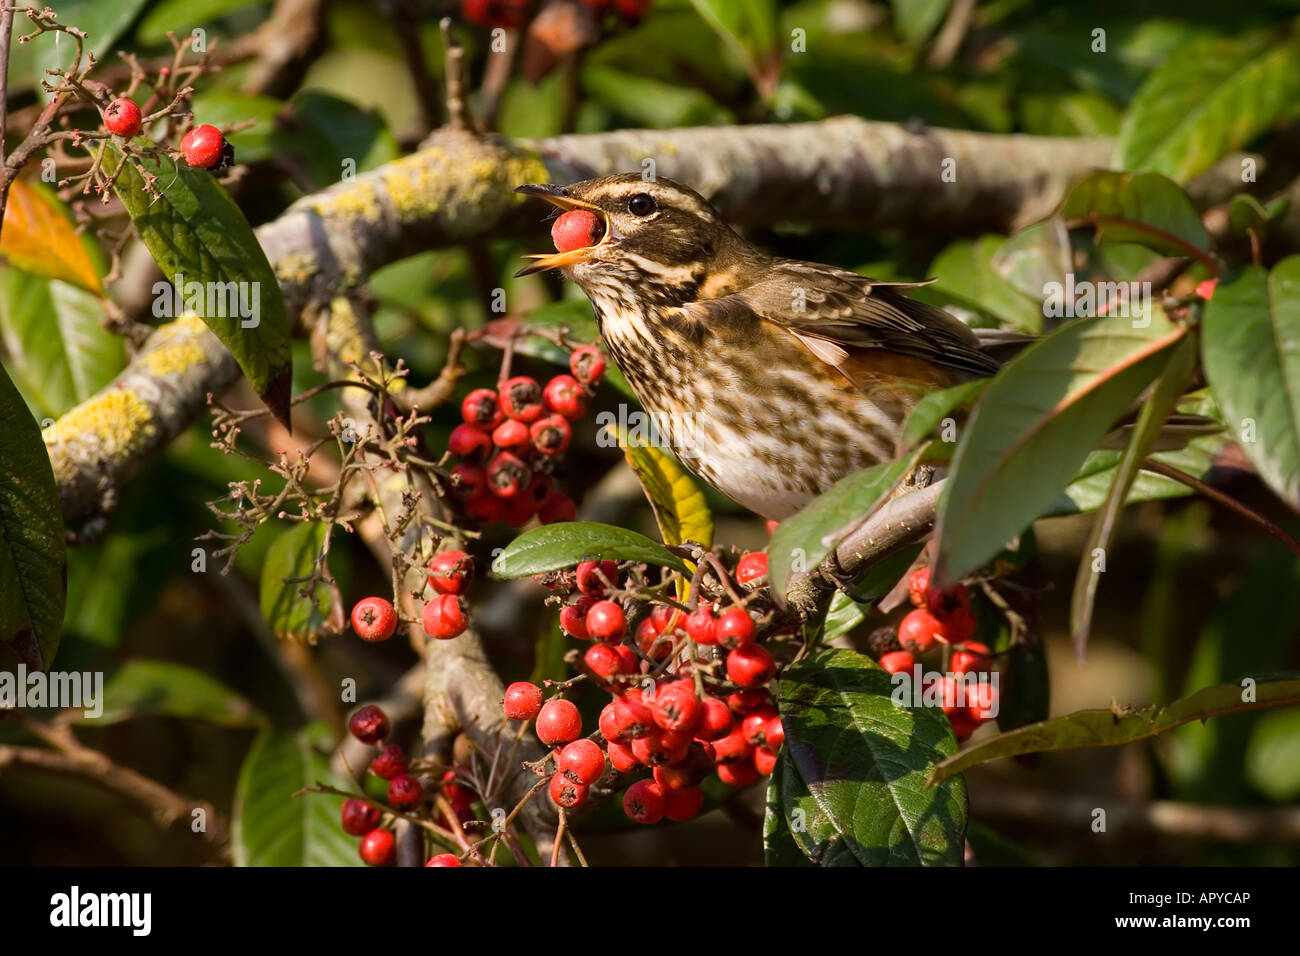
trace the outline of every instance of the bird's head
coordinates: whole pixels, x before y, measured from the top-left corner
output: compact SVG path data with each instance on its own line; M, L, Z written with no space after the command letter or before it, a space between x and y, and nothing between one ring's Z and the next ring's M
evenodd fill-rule
M576 239L568 234L560 252L530 256L534 261L516 275L526 275L553 268L563 268L568 276L589 290L595 284L636 282L673 288L698 282L700 277L745 254L747 246L704 198L687 186L665 179L646 181L637 173L581 181L567 186L535 184L521 186L515 191L543 198L566 212L579 211L588 214L574 217L573 223L579 230Z

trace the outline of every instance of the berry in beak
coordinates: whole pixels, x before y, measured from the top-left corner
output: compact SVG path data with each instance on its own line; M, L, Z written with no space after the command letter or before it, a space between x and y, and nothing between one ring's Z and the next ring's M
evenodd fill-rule
M517 188L515 192L540 196L565 211L553 224L551 232L552 239L558 251L554 254L536 254L525 257L536 261L516 272L516 278L555 268L562 268L582 262L608 235L608 221L604 211L598 207L569 196L564 187L547 184L529 184Z

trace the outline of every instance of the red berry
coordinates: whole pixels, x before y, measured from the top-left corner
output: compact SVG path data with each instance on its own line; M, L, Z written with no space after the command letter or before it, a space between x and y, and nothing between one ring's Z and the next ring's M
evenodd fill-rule
M593 639L609 642L620 640L626 633L626 618L622 609L615 601L601 600L592 605L586 616L585 623L587 631Z
M755 639L755 630L753 622L748 614L743 608L731 607L718 618L715 627L716 642L728 647L736 647L749 644Z
M588 787L567 777L561 773L556 773L549 779L548 791L553 802L558 806L567 809L573 809L585 802L588 795Z
M573 502L568 496L557 490L552 490L542 504L538 511L538 517L542 524L550 524L563 521L573 521L576 517L576 509Z
M368 705L363 707L353 714L349 722L350 731L355 738L363 743L376 743L382 740L388 735L389 723L387 716L378 706Z
M372 866L385 866L392 865L396 856L396 850L395 839L392 832L386 829L374 829L364 835L359 843L359 854L364 862Z
M715 763L720 765L748 759L752 752L753 746L746 740L741 726L735 726L729 733L712 741Z
M728 763L719 765L716 769L717 776L722 782L737 788L748 786L758 779L759 773L751 756L750 760Z
M765 522L765 530L769 536L773 535L779 526L779 522L772 519L767 519Z
M504 713L508 718L516 720L529 720L538 715L543 703L543 693L541 688L529 682L519 681L513 683L506 688L503 704Z
M225 142L223 135L216 127L206 124L195 127L185 134L180 143L180 148L189 166L208 169L215 166L221 161Z
M580 599L577 603L565 606L561 608L559 619L560 626L564 633L579 640L590 640L591 636L585 622L586 616L591 604L590 599Z
M672 790L665 793L665 809L664 814L666 818L675 822L683 822L695 816L702 807L704 796L703 791L698 787L690 787L682 789Z
M616 585L618 580L618 567L617 562L610 560L597 562L593 561L585 561L578 564L576 569L575 578L576 585L583 594L598 598L604 596L608 586Z
M402 747L396 744L388 744L372 761L370 765L371 771L381 778L390 781L407 773L407 763L405 751Z
M142 117L140 109L135 102L128 98L119 97L111 101L104 111L104 123L109 132L120 136L129 137L136 136L142 129Z
M937 618L939 625L936 635L936 639L942 642L959 644L968 642L977 631L978 621L973 610L968 606L960 607L951 614Z
M499 400L501 409L506 416L526 423L530 423L541 417L544 411L542 388L536 380L526 376L516 376L501 383L499 387Z
M769 722L775 719L779 728L780 721L773 707L764 707L756 710L745 717L741 724L742 733L747 743L754 747L769 746L767 735Z
M732 712L721 699L706 696L701 703L701 716L695 727L695 734L700 739L708 741L714 741L730 732L733 723Z
M529 432L533 446L544 455L551 456L561 454L569 446L572 435L571 427L566 419L558 415L550 415L537 420L530 427Z
M645 824L652 824L658 822L663 818L666 808L665 799L662 789L651 780L640 780L630 786L624 795L623 804L625 813L630 820Z
M942 621L964 610L971 611L971 604L968 590L964 585L959 584L943 589L927 588L925 608L934 616Z
M572 209L559 216L553 223L551 230L551 237L558 252L568 252L594 245L604 234L604 226L602 220L590 211L583 209Z
M1209 278L1199 283L1195 288L1195 294L1199 297L1206 300L1211 299L1217 286L1218 278Z
M461 403L461 414L464 421L488 432L501 422L504 417L496 391L488 388L478 388L470 392Z
M468 628L468 618L459 597L453 594L440 594L426 602L422 615L422 624L424 629L430 636L440 639L451 639L463 633Z
M508 451L502 451L492 458L487 467L487 488L493 494L502 498L509 498L518 495L525 485L529 476L529 469L526 463L516 455Z
M376 642L387 640L395 632L397 621L396 611L390 602L380 597L367 597L356 603L351 613L352 625L358 636L367 641Z
M879 663L882 668L892 674L911 671L915 664L915 656L911 651L900 651L886 652L881 656Z
M938 701L942 710L950 717L962 709L958 702L958 691L957 684L953 677L945 675L939 679L936 686Z
M975 720L980 722L995 718L998 712L998 704L999 696L997 688L991 683L980 681L978 682L968 682L965 687L966 693L967 713Z
M963 741L969 738L978 727L979 721L973 717L964 709L951 715L949 719L958 741Z
M764 731L766 742L763 746L774 752L780 749L785 739L785 730L779 715L775 714L767 722Z
M742 585L748 585L766 576L768 569L768 558L766 552L751 552L743 555L738 563L735 576L738 583Z
M936 618L925 608L916 608L905 615L898 628L899 643L906 649L913 648L918 652L924 652L931 647L941 626Z
M766 683L775 674L775 663L769 653L760 646L752 644L740 646L729 652L726 661L726 671L729 679L742 687L751 688Z
M983 643L972 641L966 641L963 648L954 652L951 659L951 667L954 673L959 674L987 669L989 662L989 648Z
M473 559L463 551L454 549L438 553L430 562L429 584L440 594L462 594L467 590L473 569Z
M626 740L635 740L652 733L657 729L651 708L643 701L641 690L628 690L614 702L614 715L613 720L617 731L616 738Z
M568 420L579 420L587 411L588 396L579 382L573 377L566 375L557 375L547 384L544 394L545 405L552 412Z
M577 381L586 385L591 385L600 380L605 370L605 359L599 349L590 345L584 345L576 349L571 353L569 361L570 370Z
M481 461L491 452L493 445L493 440L490 435L477 427L466 423L460 423L451 433L448 443L448 448L453 454L470 461Z
M630 650L621 645L615 646L598 642L584 653L584 663L587 668L603 680L608 680L618 674L631 674L635 672L635 658L628 659L624 654L620 654L618 650L626 650L630 654Z
M419 805L423 799L423 790L419 782L413 777L407 774L403 774L390 779L388 787L388 802L391 806L399 808L411 808Z
M688 636L698 644L703 645L712 645L717 643L716 630L716 622L712 610L705 606L701 606L685 618L684 628Z
M768 703L768 695L765 689L757 688L738 691L728 695L726 702L731 711L737 714L746 714Z
M607 739L607 751L611 766L618 772L627 772L638 766L638 761L633 753L630 745L617 740Z
M760 747L755 749L753 756L753 764L757 773L763 776L770 776L776 764L779 755L773 750L766 747Z
M454 854L448 853L442 853L431 857L425 865L427 867L461 867L462 865L459 860Z
M382 816L380 810L359 799L351 798L344 801L341 811L341 820L344 831L355 836L361 836L378 827Z
M703 709L699 699L696 695L693 680L683 678L658 689L652 711L654 722L663 730L688 732L692 731L702 716Z
M507 418L495 427L491 434L491 440L497 446L504 449L512 449L527 445L530 440L530 427L521 421L511 418Z
M461 0L461 13L468 22L487 28L501 27L507 29L514 29L522 25L527 6L527 0Z
M481 467L464 464L458 464L451 471L451 475L454 480L451 492L460 500L466 502L480 498L486 493L487 481L486 471Z
M594 784L603 775L605 767L605 756L600 746L591 740L583 738L573 741L562 748L556 758L557 771L569 778L584 785Z
M536 720L536 732L539 739L548 746L565 744L577 739L581 733L581 717L575 705L570 701L560 698L555 698L544 703Z
M925 607L931 571L928 567L917 569L910 574L908 581L909 596L913 605L917 607Z

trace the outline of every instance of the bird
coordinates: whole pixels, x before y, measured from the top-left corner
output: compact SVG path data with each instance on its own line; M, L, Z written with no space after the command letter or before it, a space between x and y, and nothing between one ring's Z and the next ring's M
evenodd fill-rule
M847 475L895 458L908 413L925 394L996 374L1006 356L997 354L1008 340L986 340L951 314L907 296L924 282L885 282L834 266L779 257L762 251L735 231L702 195L682 183L630 173L559 185L548 183L520 185L517 192L542 198L563 210L568 234L579 233L558 253L537 255L517 276L558 268L589 297L604 345L667 445L687 469L741 505L768 519L784 520Z

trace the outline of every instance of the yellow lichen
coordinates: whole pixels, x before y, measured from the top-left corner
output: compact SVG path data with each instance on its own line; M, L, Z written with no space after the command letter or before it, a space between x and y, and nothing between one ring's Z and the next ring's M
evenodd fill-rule
M322 216L343 216L349 218L359 218L367 222L376 223L382 221L384 214L382 203L373 183L367 178L363 177L358 179L346 188L337 188L328 192L319 199L312 203L312 208Z
M156 429L149 406L131 389L117 389L96 395L70 411L43 432L43 437L49 451L55 477L60 481L66 480L77 471L79 462L89 459L105 461L119 461L137 452L154 437Z
M154 335L155 345L140 358L141 363L154 375L164 375L181 373L206 360L206 354L195 339L205 328L202 318L188 311L173 322L159 328Z

